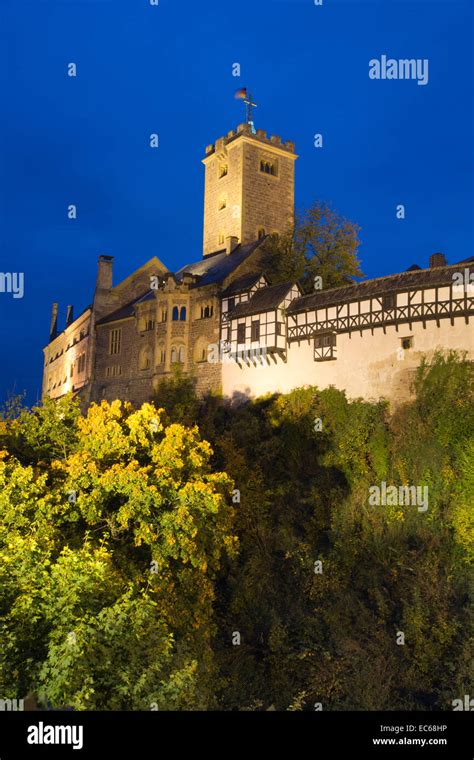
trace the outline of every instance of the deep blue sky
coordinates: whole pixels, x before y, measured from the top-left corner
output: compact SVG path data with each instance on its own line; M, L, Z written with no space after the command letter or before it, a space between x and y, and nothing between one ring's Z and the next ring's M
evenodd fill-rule
M297 142L296 207L302 209L316 199L327 201L361 226L363 273L372 277L402 270L415 262L425 266L431 252L443 251L451 263L472 255L473 227L472 137L472 0L367 0L324 0L321 8L311 0L160 0L157 8L142 0L0 0L0 36L1 243L0 272L25 272L25 294L22 300L0 293L0 398L25 389L31 402L41 393L42 349L48 335L51 301L59 300L62 321L67 303L74 303L76 315L91 301L99 253L114 255L116 283L155 254L172 270L201 256L204 147L244 120L242 103L232 98L236 88L249 85L259 106L255 113L256 126ZM429 84L420 87L415 81L373 81L368 78L368 61L384 54L394 58L429 58ZM68 204L77 204L78 220L67 220ZM149 149L149 134L159 133L160 148ZM312 147L316 131L324 135L324 149ZM395 206L406 205L406 220L396 220ZM66 76L69 62L77 63L77 78ZM234 61L241 63L241 79L231 76Z

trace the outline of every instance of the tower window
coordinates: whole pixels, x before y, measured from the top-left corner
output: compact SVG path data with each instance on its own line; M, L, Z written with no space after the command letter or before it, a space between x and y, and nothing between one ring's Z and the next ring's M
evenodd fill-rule
M227 202L225 197L221 197L219 200L218 205L218 210L222 210L226 208Z
M186 321L186 307L184 306L183 305L180 309L180 321Z
M261 227L259 227L257 233L258 239L260 239L264 237L266 233L265 230L265 228Z
M228 164L226 163L222 163L224 164L220 164L219 169L219 178L221 178L227 175L228 173Z
M177 306L174 306L172 312L172 321L178 321L179 319L179 310Z
M223 232L220 232L218 238L218 243L219 245L223 245L225 241L225 236Z
M271 161L262 159L260 162L260 170L262 173L269 174L275 176L277 175L277 164Z

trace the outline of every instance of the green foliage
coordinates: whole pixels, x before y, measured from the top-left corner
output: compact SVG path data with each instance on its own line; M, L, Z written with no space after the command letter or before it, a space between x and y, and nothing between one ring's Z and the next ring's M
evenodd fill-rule
M353 278L362 276L357 252L360 242L358 238L359 227L343 217L328 205L317 201L302 215L296 221L294 228L279 236L272 236L264 243L268 261L266 269L273 283L295 280L300 280L306 292L311 292L314 287L315 276L321 277L323 289L341 286L351 282Z
M3 643L0 659L0 690L6 699L34 691L41 701L83 709L256 709L311 710L320 702L325 710L451 709L451 701L468 693L472 650L472 601L474 457L474 386L472 366L456 354L439 354L422 364L414 382L415 400L390 412L386 404L350 400L340 390L306 387L237 405L214 396L198 403L191 383L180 375L159 387L159 395L166 412L147 403L137 410L117 402L92 406L84 418L72 397L12 416L2 422L0 462L0 631ZM368 490L381 483L429 487L429 509L423 513L413 504L371 505ZM233 645L234 633L240 633L240 645Z
M213 630L214 579L224 555L235 553L231 507L227 505L231 482L226 475L209 471L210 445L200 439L197 429L163 424L160 411L148 403L136 411L118 401L90 407L86 418L80 416L77 404L69 397L58 403L49 402L12 422L5 439L14 443L15 455L5 449L0 456L0 543L1 621L0 686L2 694L23 696L32 691L44 702L81 709L139 709L204 708L213 704L211 677L214 671L210 642Z
M320 701L325 709L451 709L452 700L467 692L472 650L467 633L471 630L468 563L472 555L473 399L471 366L453 355L439 355L419 370L414 401L389 416L387 405L347 400L344 394L334 389L300 388L287 395L262 399L237 409L215 405L202 415L201 430L212 441L217 465L230 473L241 493L237 524L241 550L238 559L232 562L220 586L218 651L225 685L220 692L221 703L228 708L267 709L311 709ZM429 486L429 510L422 514L415 505L371 506L368 501L369 488L382 482ZM231 646L231 631L241 632L241 646ZM405 634L405 644L397 645L398 632ZM322 561L322 573L314 572L317 562ZM322 429L316 432L315 420L322 421Z

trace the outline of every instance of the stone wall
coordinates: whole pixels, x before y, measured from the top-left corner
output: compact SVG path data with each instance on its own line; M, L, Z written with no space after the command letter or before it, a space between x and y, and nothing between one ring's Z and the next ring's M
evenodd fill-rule
M439 326L433 321L427 322L425 328L420 321L407 325L380 327L359 332L337 334L336 359L322 362L314 361L314 339L310 338L289 344L286 362L280 358L268 361L256 367L243 364L240 368L235 361L223 364L223 395L256 397L271 392L287 393L300 386L314 385L320 388L326 388L332 385L346 392L349 398L361 397L367 400L385 398L395 405L411 398L410 384L423 355L432 356L436 349L466 351L469 359L474 362L474 331L464 318L458 317L452 321L447 318L440 320ZM412 337L413 347L400 353L401 342L403 337Z

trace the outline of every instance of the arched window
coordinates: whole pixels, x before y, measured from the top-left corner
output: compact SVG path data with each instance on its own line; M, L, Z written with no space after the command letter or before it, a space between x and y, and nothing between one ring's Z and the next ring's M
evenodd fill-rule
M180 321L186 321L186 307L184 306L182 306L180 310Z
M181 346L179 349L178 360L180 363L184 363L185 359L185 350L184 346Z
M265 228L261 227L258 230L258 239L260 239L264 237L266 233L265 232Z
M200 337L195 345L194 352L194 361L197 363L206 362L208 357L208 341L205 337Z
M211 304L205 304L201 305L201 318L208 318L212 316L213 314L213 305Z
M162 343L158 345L157 352L157 359L160 364L164 364L166 356L165 353L165 347L163 343Z
M173 364L177 362L177 357L178 355L177 350L175 346L172 346L171 351L171 364Z
M151 356L149 348L145 347L140 351L139 366L140 370L148 370L151 366Z
M179 319L179 310L177 306L174 306L172 312L172 321L178 321Z
M270 174L275 176L276 174L276 168L275 164L270 161L262 160L260 162L260 171L264 173Z

